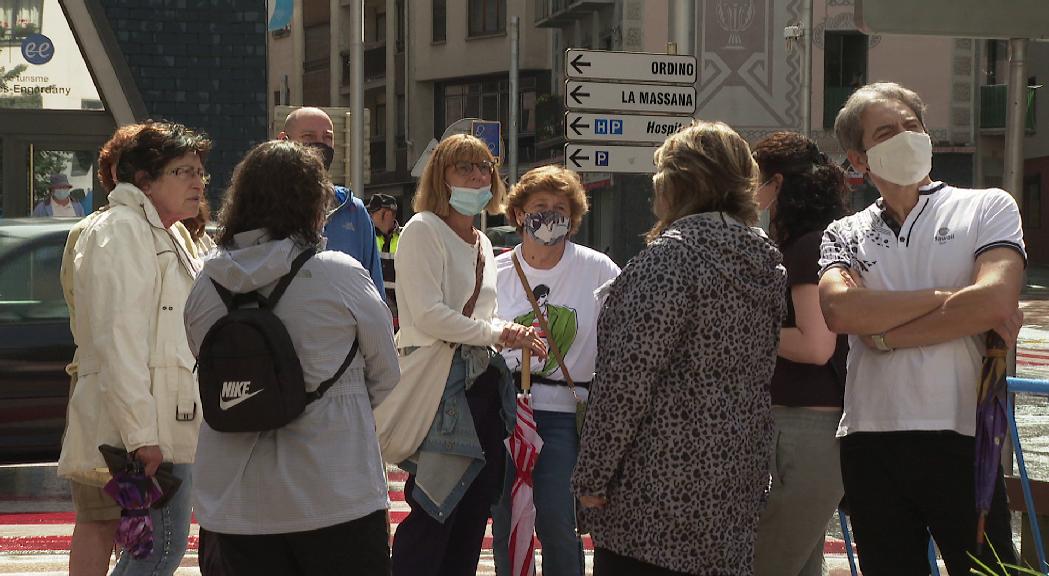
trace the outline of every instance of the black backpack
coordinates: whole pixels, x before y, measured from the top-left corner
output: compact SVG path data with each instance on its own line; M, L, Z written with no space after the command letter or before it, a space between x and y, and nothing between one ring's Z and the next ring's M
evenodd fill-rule
M300 415L309 403L320 398L344 373L357 353L359 343L355 340L346 358L334 376L320 384L316 391L307 393L300 362L287 329L274 310L283 294L300 269L317 251L310 247L294 260L290 272L280 279L268 298L255 291L236 295L213 280L213 284L229 312L213 324L204 337L198 356L198 376L204 419L214 430L222 432L256 432L276 429L285 426Z

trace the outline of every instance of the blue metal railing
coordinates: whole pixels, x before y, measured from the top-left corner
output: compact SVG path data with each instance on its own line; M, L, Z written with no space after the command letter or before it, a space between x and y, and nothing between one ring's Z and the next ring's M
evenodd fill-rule
M1024 458L1015 415L1015 394L1035 394L1049 397L1049 381L1024 378L1008 377L1007 382L1009 393L1008 397L1007 416L1016 459L1020 475L1020 480L1039 563L1039 573L1049 575L1049 566L1047 562L1036 511ZM846 516L840 508L838 512L851 572L853 576L857 576L858 572ZM929 551L930 572L935 576L939 574L937 565L935 547L930 536Z
M1007 415L1014 448L1015 456L1020 474L1020 479L1039 563L1039 572L1047 575L1049 566L1046 562L1046 557L1026 467L1015 417L1015 394L1022 393L1049 396L1049 381L1012 377L1007 378L1009 394L1007 410Z

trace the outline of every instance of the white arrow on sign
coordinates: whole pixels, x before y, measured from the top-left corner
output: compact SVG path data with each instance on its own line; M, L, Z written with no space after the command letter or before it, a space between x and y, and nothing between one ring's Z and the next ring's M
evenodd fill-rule
M567 140L577 140L619 142L648 142L661 143L670 135L693 122L692 116L666 116L605 113L589 113L567 112L565 116L565 131Z
M568 80L566 84L566 107L571 110L586 109L594 109L616 111L633 111L693 114L696 107L696 89L692 86L679 86L593 82Z
M565 56L565 69L569 78L584 79L598 79L674 83L695 84L697 77L697 61L694 56L645 53L621 52L568 49Z
M641 146L565 144L565 163L566 167L578 172L648 173L656 173L653 155L658 148L654 146Z

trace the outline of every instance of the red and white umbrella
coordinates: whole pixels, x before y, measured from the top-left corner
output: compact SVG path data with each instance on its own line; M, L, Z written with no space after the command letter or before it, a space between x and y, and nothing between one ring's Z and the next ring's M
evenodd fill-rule
M543 444L536 427L533 410L530 404L530 351L526 346L522 351L522 385L523 393L518 396L516 424L512 436L504 441L517 469L511 491L511 530L509 542L509 552L512 571L511 576L533 576L535 571L534 553L535 547L534 535L535 519L535 508L533 498L533 471Z

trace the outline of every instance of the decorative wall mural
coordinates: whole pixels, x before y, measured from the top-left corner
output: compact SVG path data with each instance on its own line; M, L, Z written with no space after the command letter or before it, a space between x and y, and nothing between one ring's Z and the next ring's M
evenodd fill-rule
M729 33L728 43L722 48L732 50L743 50L741 34L749 28L753 20L755 11L753 0L717 0L716 9L718 22L722 29Z
M704 0L699 3L697 37L700 64L697 100L699 117L725 121L743 131L747 129L798 129L800 122L800 63L797 53L787 52L783 37L783 28L787 23L800 21L801 0Z

